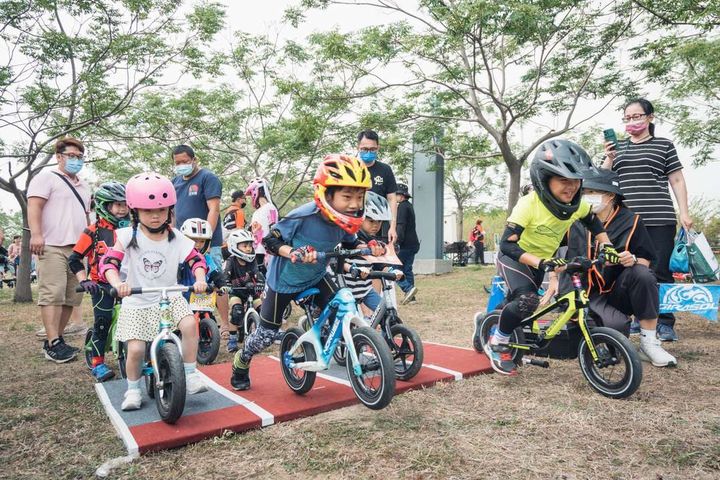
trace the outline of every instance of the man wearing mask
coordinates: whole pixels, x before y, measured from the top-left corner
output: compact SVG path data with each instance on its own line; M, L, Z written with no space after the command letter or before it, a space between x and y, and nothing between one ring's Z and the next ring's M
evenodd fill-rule
M68 260L77 239L87 225L90 200L90 189L77 175L84 166L84 144L77 139L68 137L56 142L55 153L58 167L55 171L45 170L32 179L28 187L28 221L31 235L30 246L31 253L38 255L38 271L39 279L38 302L47 338L44 343L43 349L46 359L60 364L75 359L78 350L66 344L63 337L67 325L74 307L80 306L82 294L76 293L77 280L69 267Z
M370 173L371 180L372 184L371 191L387 199L390 205L392 219L389 224L383 223L382 236L387 238L390 243L395 243L397 239L396 229L397 221L397 211L398 203L396 195L397 185L395 177L392 168L388 165L382 162L378 161L379 143L379 136L374 130L364 130L358 134L358 157L364 162Z
M244 209L246 205L246 202L244 192L240 191L234 191L231 196L231 204L227 209L223 221L223 225L227 231L231 231L237 229L244 229L246 222Z

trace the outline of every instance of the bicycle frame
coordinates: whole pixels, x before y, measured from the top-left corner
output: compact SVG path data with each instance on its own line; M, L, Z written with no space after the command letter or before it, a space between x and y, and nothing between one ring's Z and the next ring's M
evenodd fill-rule
M193 287L181 287L175 286L172 287L142 288L140 293L145 293L160 292L161 298L159 304L161 311L161 317L158 335L153 340L150 347L150 366L145 366L142 371L143 375L154 374L156 383L160 379L157 361L157 350L167 341L174 343L182 358L182 343L179 337L172 331L173 324L171 316L169 292L185 292Z

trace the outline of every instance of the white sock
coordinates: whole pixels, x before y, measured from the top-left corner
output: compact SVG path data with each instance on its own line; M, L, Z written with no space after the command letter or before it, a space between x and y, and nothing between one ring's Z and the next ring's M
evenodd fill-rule
M130 390L134 389L139 390L140 388L140 379L134 381L127 379L127 389Z
M185 375L196 372L196 368L197 362L193 362L191 363L183 363L184 367Z
M492 345L505 344L509 344L510 337L509 335L505 335L500 333L498 329L490 339L491 346Z
M653 340L656 339L656 329L647 329L641 328L641 334L640 332L641 338L641 343L654 343Z

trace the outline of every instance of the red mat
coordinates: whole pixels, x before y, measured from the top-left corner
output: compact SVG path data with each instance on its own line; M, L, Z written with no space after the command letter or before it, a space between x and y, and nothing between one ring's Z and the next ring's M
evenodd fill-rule
M226 430L242 432L359 403L341 369L336 366L327 372L319 372L313 389L304 395L297 395L290 390L283 379L278 359L260 355L253 360L251 372L252 389L237 393L230 388L231 364L227 363L202 367L201 372L206 376L209 392L187 397L184 414L173 426L160 421L153 401L144 394L142 409L132 412L124 412L119 408L127 383L123 380L96 384L96 391L118 433L131 455L177 447L222 434ZM429 387L440 381L452 381L492 371L487 358L471 349L424 342L425 355L423 367L412 380L396 382L396 394L415 389Z

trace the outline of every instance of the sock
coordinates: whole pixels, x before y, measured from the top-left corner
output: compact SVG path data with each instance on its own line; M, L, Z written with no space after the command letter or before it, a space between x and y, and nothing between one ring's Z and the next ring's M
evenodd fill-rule
M96 356L92 357L92 366L93 368L100 364L104 363L104 357L100 356Z
M193 363L183 363L184 367L184 370L186 375L195 372L197 363L195 362L191 362Z
M239 369L249 369L249 365L242 361L242 357L241 352L243 351L237 351L235 355L233 361L233 367Z
M654 329L645 329L641 328L641 334L640 332L641 338L641 343L655 343L653 342L656 338L656 330Z
M497 329L492 337L491 336L490 343L493 345L504 344L508 344L510 339L510 335L502 333L499 329Z
M238 338L237 331L233 332L231 331L229 335L229 338L232 340L237 340Z
M139 390L140 388L140 379L134 381L127 379L127 389L130 390L134 389Z

